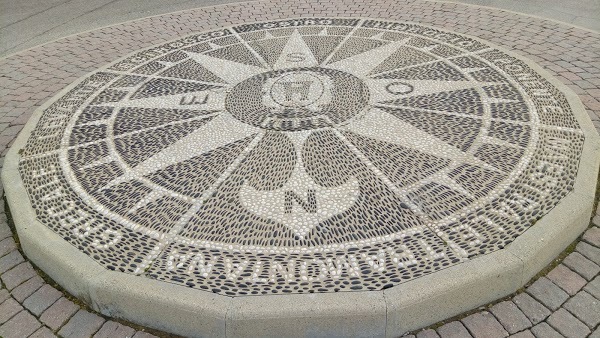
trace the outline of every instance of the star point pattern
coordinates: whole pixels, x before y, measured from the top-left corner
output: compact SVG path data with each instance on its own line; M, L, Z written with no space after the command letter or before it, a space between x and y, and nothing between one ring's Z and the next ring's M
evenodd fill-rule
M528 65L501 50L465 36L421 25L360 18L309 18L240 25L182 39L163 53L141 51L89 76L45 110L23 153L19 168L38 218L70 243L108 268L229 296L292 293L380 290L506 246L571 191L584 141L579 126L562 94ZM554 100L531 94L534 87ZM480 234L477 241L468 240L473 232Z

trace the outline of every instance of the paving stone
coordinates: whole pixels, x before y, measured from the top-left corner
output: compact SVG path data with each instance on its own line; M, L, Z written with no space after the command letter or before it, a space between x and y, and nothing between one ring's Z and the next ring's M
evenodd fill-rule
M552 283L549 279L545 277L541 277L530 286L527 288L527 292L547 307L552 310L556 310L569 298L568 294L556 285Z
M597 227L592 227L585 232L582 238L584 240L597 247L600 247L600 227L596 226ZM600 216L595 216L598 217Z
M588 336L588 338L600 338L600 327L598 327L593 333Z
M510 334L518 332L531 327L532 323L518 307L512 302L508 301L504 301L493 306L490 310L491 312L498 320Z
M586 258L578 252L574 252L569 255L563 260L563 264L564 264L571 269L576 272L583 277L588 281L594 278L600 271L600 266Z
M509 337L513 338L535 338L534 334L529 330L525 330L518 333L514 334Z
M594 296L595 298L600 299L600 276L598 277L588 283L584 288L584 290Z
M549 325L545 322L543 322L533 327L531 330L535 337L540 338L564 338L563 335L562 335Z
M2 240L6 238L12 237L12 232L8 225L7 226L6 222L0 222L0 240Z
M591 328L594 328L600 321L600 301L595 298L591 295L584 291L581 291L573 297L567 301L563 307L569 311L586 324Z
M51 330L44 326L42 326L33 334L28 338L51 338L56 337L56 336Z
M477 313L473 314L461 320L464 325L475 338L490 337L507 337L508 334L503 327L496 319L493 315L486 311L484 311Z
M35 315L38 316L62 296L62 292L58 291L49 284L45 284L39 289L24 301L23 304L27 309Z
M526 293L522 293L513 297L513 301L519 308L528 318L532 323L534 325L542 321L548 317L552 313L545 306Z
M443 338L457 338L472 337L468 331L460 321L454 321L449 323L445 324L437 329L438 334Z
M133 337L134 338L158 338L158 337L149 333L141 331L137 331Z
M4 303L3 302L11 297L9 292L5 289L1 288L3 289L0 289L0 304Z
M4 256L12 251L17 249L16 245L13 239L9 237L0 241L0 257Z
M60 330L57 335L67 338L86 338L92 336L102 325L106 321L101 317L97 316L97 315L84 310L79 310Z
M2 324L9 320L10 318L19 312L23 310L23 307L17 302L14 299L10 298L6 300L1 304L0 305L0 324Z
M428 329L417 333L416 338L438 338L440 337L437 332L431 329Z
M16 299L17 301L22 303L24 300L36 291L45 284L44 280L40 276L35 276L24 283L13 289L11 292L12 297Z
M552 281L552 282L560 287L570 295L574 295L582 288L587 284L587 281L582 277L565 266L566 265L561 264L554 268L546 277Z
M576 247L576 250L584 256L592 261L597 264L600 264L600 248L595 247L587 243L583 242L579 242Z
M20 338L27 337L36 331L41 325L39 321L32 315L26 311L21 311L0 327L0 337L7 338Z
M549 317L547 321L549 325L550 325L563 335L569 338L578 338L587 336L591 331L584 323L579 320L566 310L562 308L560 308Z
M2 274L7 271L11 269L17 265L25 261L23 257L20 253L20 252L16 250L0 258L0 274Z
M74 303L63 297L58 300L51 306L45 311L44 311L40 317L40 320L46 325L52 329L56 330L62 326L65 322L79 310L79 306Z
M131 338L135 334L135 330L132 328L113 321L107 321L102 327L94 336L94 338Z
M37 276L37 274L29 262L25 262L20 264L8 271L1 275L0 277L8 290L11 290L22 283L35 276Z

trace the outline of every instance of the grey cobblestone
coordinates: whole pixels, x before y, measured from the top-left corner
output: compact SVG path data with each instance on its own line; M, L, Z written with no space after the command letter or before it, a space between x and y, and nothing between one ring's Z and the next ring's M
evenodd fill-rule
M146 332L141 331L137 331L133 338L157 338L157 336L151 334Z
M555 312L548 318L547 322L560 333L566 337L571 338L578 338L587 336L591 331L584 323L579 320L566 310L561 308Z
M438 334L443 338L459 338L472 337L464 326L460 321L454 321L449 323L445 324L437 329Z
M504 301L493 306L490 310L492 313L510 334L514 334L515 333L531 327L532 323L518 307L512 302L508 301Z
M595 298L586 292L582 291L570 299L565 303L564 308L569 311L586 324L592 329L600 323L600 301Z
M513 302L517 305L534 325L546 319L551 313L545 306L536 300L526 293L522 293L513 297Z
M536 299L542 303L551 310L555 310L559 308L569 297L564 291L554 284L546 277L541 277L530 286L527 288L527 292Z
M600 228L596 226L589 229L585 232L582 238L585 241L597 247L600 247ZM600 216L597 216L593 219L600 218ZM600 94L598 97L600 98Z
M574 295L586 285L587 281L582 277L565 266L566 265L561 264L554 268L546 277L552 281L552 282L560 287L570 295Z
M78 311L79 307L75 304L67 299L63 297L58 300L51 306L45 311L44 311L40 317L40 320L46 325L52 329L55 330L59 329L66 321Z
M13 239L9 237L4 239L0 241L0 257L1 257L9 253L17 248L15 243Z
M600 300L600 276L598 277L597 277L586 285L584 288L585 292L586 291L595 297L595 298Z
M51 338L56 337L56 336L51 330L44 326L42 326L33 334L28 338Z
M102 325L105 321L103 318L84 310L79 310L60 330L57 335L67 338L86 338L91 336L99 330Z
M42 314L42 312L52 305L52 304L62 296L62 293L54 288L48 284L45 284L39 289L24 301L23 304L29 311L38 316Z
M94 338L131 338L135 334L135 330L129 327L113 321L107 321L101 328L94 336Z
M6 128L4 130L0 132L0 135L15 136L18 134L18 133L22 128L18 126L14 126Z
M428 330L424 330L418 333L417 332L416 338L438 338L440 337L437 332L431 329L426 329Z
M527 331L522 331L518 333L514 334L509 337L513 338L536 338L530 330L525 330Z
M531 332L536 336L534 337L543 338L565 338L553 328L545 322L543 322L531 328Z
M28 297L45 284L42 278L38 276L34 276L34 277L25 282L14 289L11 292L12 297L16 300L21 303Z
M586 258L578 252L574 252L569 255L564 259L563 263L568 267L583 277L588 281L594 278L600 271L600 266Z
M491 337L507 337L508 333L504 329L502 325L496 320L493 315L486 311L483 311L478 313L473 314L463 319L462 318L462 322L469 331L475 338Z
M10 298L10 293L5 289L0 289L0 304L1 304L6 300Z
M6 223L7 222L0 222L0 240L2 240L9 237L12 237L12 232Z
M0 324L3 324L16 314L23 310L23 307L17 302L14 299L10 298L6 300L1 304L0 305Z
M35 276L37 276L37 274L29 262L25 262L20 264L8 271L1 275L0 278L7 288L9 290L11 290L22 283Z
M0 274L2 274L7 271L11 269L17 265L23 262L24 262L24 260L23 256L16 250L0 258Z
M597 264L600 264L600 248L595 247L587 243L583 242L579 242L576 247L576 250L584 256L592 261Z
M38 329L41 325L37 319L32 315L26 311L21 311L0 327L0 337L7 338L19 338L28 337Z

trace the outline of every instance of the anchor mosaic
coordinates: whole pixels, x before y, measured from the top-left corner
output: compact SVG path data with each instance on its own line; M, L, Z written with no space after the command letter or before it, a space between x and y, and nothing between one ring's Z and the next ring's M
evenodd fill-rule
M135 53L90 75L54 100L45 110L22 153L19 169L39 221L106 268L230 296L295 293L381 290L505 247L557 204L573 187L585 138L563 93L522 61L489 44L468 37L414 24L355 18L311 18L248 24L194 35Z

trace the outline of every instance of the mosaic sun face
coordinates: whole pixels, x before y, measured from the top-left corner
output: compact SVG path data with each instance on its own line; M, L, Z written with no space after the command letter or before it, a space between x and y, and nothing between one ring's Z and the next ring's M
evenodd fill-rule
M261 294L380 290L480 255L503 248L553 207L572 189L584 137L563 94L523 62L496 48L464 36L417 25L365 19L300 19L244 25L195 35L133 54L87 77L48 105L22 154L20 171L39 220L106 268L232 296Z

